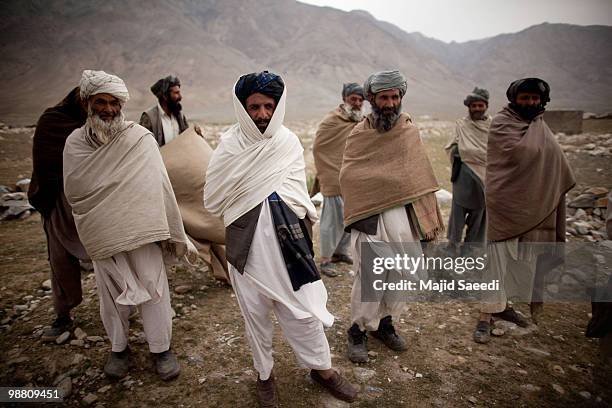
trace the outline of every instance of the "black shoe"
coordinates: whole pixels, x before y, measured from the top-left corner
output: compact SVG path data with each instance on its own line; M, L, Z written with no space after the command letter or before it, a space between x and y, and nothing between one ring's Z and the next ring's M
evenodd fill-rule
M479 321L473 334L473 340L478 343L485 344L489 342L491 338L490 331L491 333L491 326L490 322L486 321Z
M367 337L366 331L361 331L357 324L353 324L349 330L347 331L348 335L348 356L351 361L355 363L368 362Z
M104 373L109 377L115 379L119 379L124 377L127 375L129 368L129 358L130 350L127 346L126 349L120 352L111 352L104 367Z
M180 366L178 361L176 357L170 349L166 351L161 353L152 353L154 357L155 361L156 370L158 374L163 381L167 381L172 379L178 376L180 372Z
M493 316L516 324L519 326L524 328L529 326L529 322L525 318L520 315L511 307L507 307L503 312L493 313Z
M325 275L329 277L335 277L340 276L340 273L338 273L334 265L330 262L320 263L320 272Z
M350 256L343 254L333 254L331 260L332 263L345 263L351 265L353 264L353 260Z
M69 315L63 315L57 317L50 327L44 330L41 338L43 342L53 342L62 334L72 328L73 322Z
M386 346L395 351L403 351L407 350L407 344L404 338L403 338L397 334L394 327L392 323L391 316L387 316L381 320L379 324L378 330L371 332L372 336L383 342Z
M256 393L259 403L259 407L264 408L279 408L278 395L276 390L276 386L275 379L273 373L271 373L269 379L261 381L258 376L256 387Z

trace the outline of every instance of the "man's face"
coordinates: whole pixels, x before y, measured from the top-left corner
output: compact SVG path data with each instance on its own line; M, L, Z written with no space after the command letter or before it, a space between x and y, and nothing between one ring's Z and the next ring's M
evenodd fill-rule
M485 116L485 114L487 110L487 104L483 101L475 101L470 103L468 109L469 109L469 113L472 120L482 120Z
M119 99L109 94L103 93L90 97L90 105L93 113L100 117L103 121L108 122L112 121L121 111L121 105Z
M356 94L352 94L343 98L344 103L351 107L351 109L360 111L362 109L364 98L361 96Z
M264 133L271 119L276 107L276 103L274 99L260 93L255 93L246 98L246 110L249 115L262 134Z
M383 112L391 112L397 110L401 104L401 100L400 91L397 89L392 89L390 90L382 91L376 94L373 99L374 104Z
M516 100L516 104L521 107L536 106L540 105L541 101L540 94L536 93L521 92L517 94Z
M168 100L172 105L172 103L176 104L182 100L181 90L180 89L180 85L176 85L169 88L168 93Z

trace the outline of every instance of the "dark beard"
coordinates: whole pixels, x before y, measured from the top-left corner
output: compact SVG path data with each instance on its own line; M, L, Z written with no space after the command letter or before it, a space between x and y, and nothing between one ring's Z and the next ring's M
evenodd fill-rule
M475 121L479 120L483 120L486 119L486 112L470 112L470 118Z
M546 109L541 105L535 105L521 106L513 103L509 106L524 119L530 121L532 120Z
M398 108L386 108L380 109L373 103L371 104L372 112L372 116L374 120L374 125L377 130L381 132L386 132L392 129L395 125L400 115L401 111L401 104L396 107Z
M181 114L182 106L180 102L176 102L168 99L167 104L169 110L174 116L178 118Z

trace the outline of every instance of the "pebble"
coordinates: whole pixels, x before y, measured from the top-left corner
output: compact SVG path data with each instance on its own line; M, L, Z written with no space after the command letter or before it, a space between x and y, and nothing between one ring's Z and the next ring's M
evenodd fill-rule
M15 312L23 312L27 310L28 309L28 305L14 305L13 308Z
M52 280L48 279L43 282L42 281L41 287L45 290L52 290L51 281Z
M60 345L66 342L70 337L70 333L69 331L65 331L59 336L55 339L55 342Z
M74 355L71 365L73 366L77 366L81 364L82 362L86 360L86 357L82 354L80 354L78 353Z
M372 358L376 358L378 355L378 353L374 351L368 351L368 356Z
M104 342L104 339L100 336L87 336L87 341L92 342Z
M559 365L555 365L554 364L553 369L556 373L564 375L565 373L564 369L560 366Z
M521 389L527 392L537 392L541 390L541 387L531 384L524 384L520 386Z
M523 347L523 350L537 355L541 357L550 357L550 352L543 350L531 347Z
M188 285L181 285L176 287L175 286L174 292L178 294L184 294L189 292L192 290L192 286Z
M83 398L82 402L87 406L91 405L97 401L98 399L97 395L91 393L89 394Z
M505 333L505 331L503 329L499 328L494 328L491 332L492 335L495 336L500 337L504 335Z
M113 387L110 385L105 385L97 390L97 392L102 394L107 392Z
M74 339L76 340L71 340L69 344L72 346L81 347L83 347L85 344L84 340L78 339Z
M561 385L552 383L552 387L558 394L563 395L565 394L565 391Z
M578 394L585 399L589 399L591 398L591 394L587 391L583 391Z
M355 367L353 370L354 375L358 382L362 383L366 383L376 375L376 371L370 369L359 367Z
M468 400L471 404L475 404L477 403L477 399L473 396L470 396L468 399Z
M88 337L86 332L85 332L79 327L77 327L74 331L74 336L79 340L83 340Z
M72 391L72 381L71 377L67 376L61 380L57 386L59 389L59 393L63 396L61 397L66 398L71 395Z

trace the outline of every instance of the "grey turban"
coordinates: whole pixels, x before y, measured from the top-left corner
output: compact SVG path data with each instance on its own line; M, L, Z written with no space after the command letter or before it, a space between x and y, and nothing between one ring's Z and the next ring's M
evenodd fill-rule
M84 70L79 84L80 90L80 96L82 100L86 101L89 97L97 94L106 93L115 97L125 104L129 98L129 92L123 80L116 76L102 71Z
M489 93L486 89L475 87L471 94L468 95L463 102L465 106L469 107L469 105L473 102L480 101L485 102L488 106L489 100Z
M397 70L391 71L382 71L370 75L364 84L364 93L367 99L379 92L394 89L398 89L402 98L405 94L407 89L407 83L403 74Z
M181 84L179 78L175 76L170 75L160 79L154 84L150 88L151 92L159 99L166 95L169 89L174 86L180 86Z
M344 85L343 83L342 97L345 98L350 95L355 94L364 97L363 87L360 85L356 83L345 83Z

